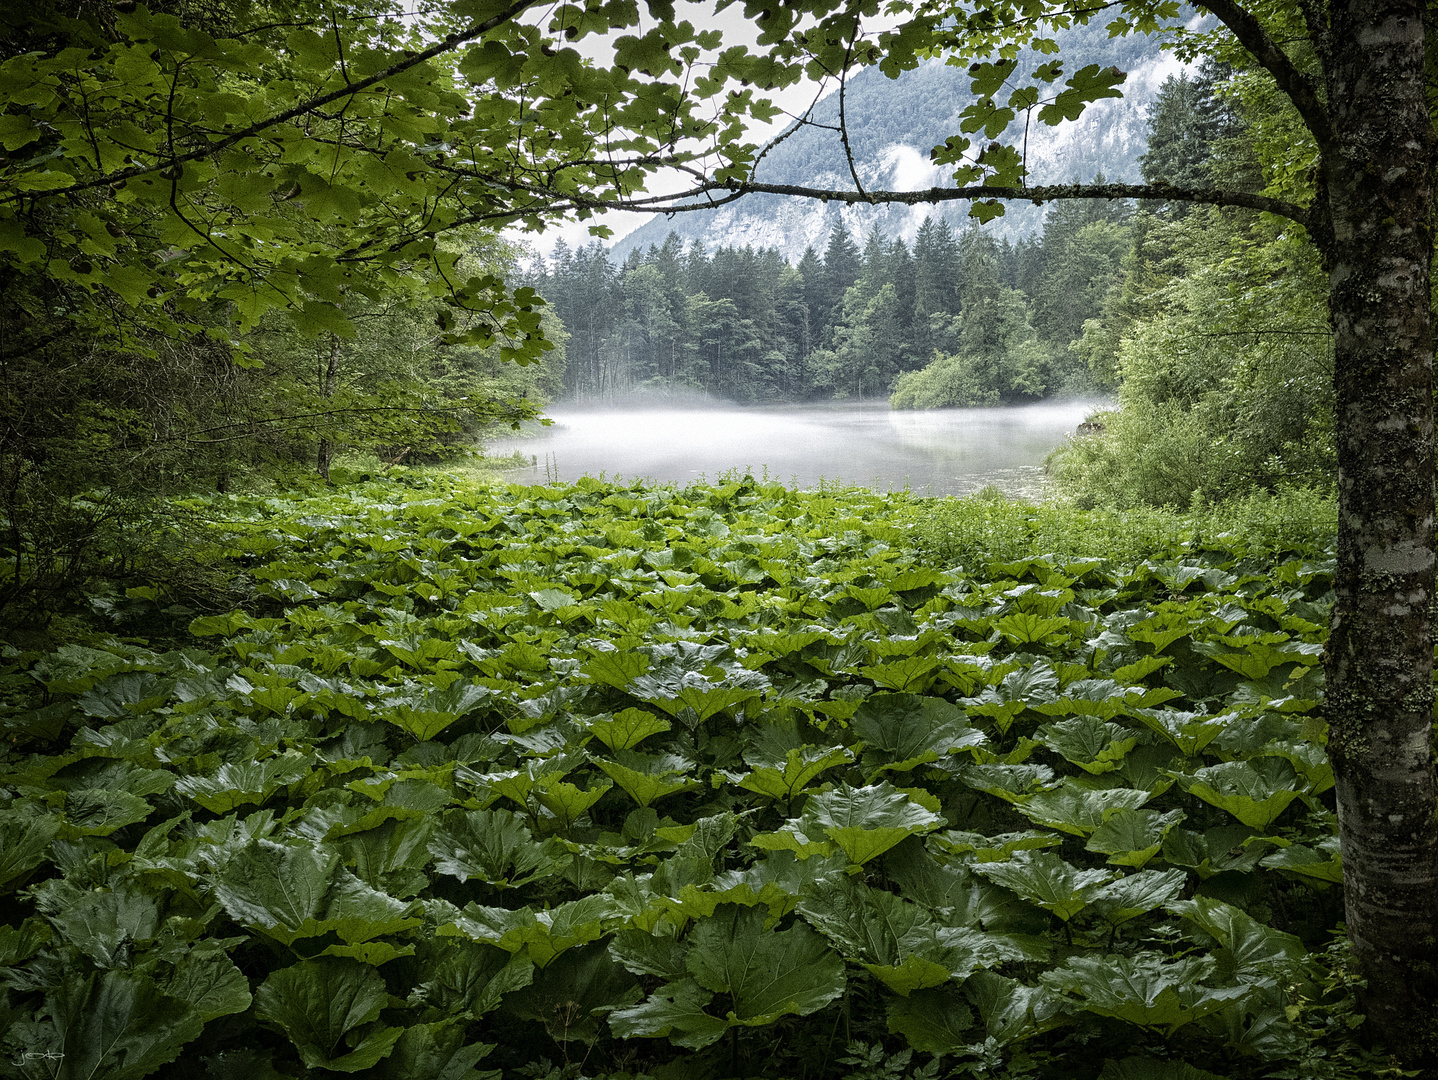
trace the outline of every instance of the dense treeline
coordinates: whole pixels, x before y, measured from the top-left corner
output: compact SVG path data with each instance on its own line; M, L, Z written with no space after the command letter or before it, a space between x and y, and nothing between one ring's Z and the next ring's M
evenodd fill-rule
M1333 443L1332 340L1324 305L1326 282L1313 247L1293 223L1251 212L1171 204L1136 216L1120 273L1100 303L1100 316L1085 322L1077 347L1098 383L1117 386L1118 408L1101 417L1103 437L1076 440L1058 452L1051 466L1062 490L1086 506L1205 505L1270 490L1330 487L1336 466ZM1150 113L1150 146L1141 163L1146 181L1188 186L1215 183L1238 189L1302 195L1313 179L1295 160L1296 118L1276 102L1271 86L1247 71L1210 61L1191 76L1169 79Z
M700 392L740 402L898 396L894 403L911 407L990 404L1093 389L1087 366L1073 347L1087 319L1097 315L1128 245L1130 208L1120 203L1072 202L1053 208L1040 236L1010 245L975 226L955 233L942 218L926 217L910 244L874 230L860 242L841 224L832 231L822 254L811 248L792 266L777 251L722 247L710 252L697 242L686 247L676 234L615 266L599 243L573 250L562 244L533 268L533 285L551 302L570 335L564 389L573 398L606 400L638 392L664 395ZM963 378L929 378L923 369L945 372L957 363Z
M45 620L94 578L122 579L136 563L163 560L175 536L171 496L292 479L306 472L328 480L336 453L355 448L389 462L418 462L467 452L486 424L530 418L558 389L564 360L562 328L551 328L559 346L539 364L524 368L500 362L496 350L444 344L437 320L447 311L437 300L384 293L371 300L353 292L342 301L354 333L321 332L272 313L247 335L231 335L223 307L196 313L197 330L180 338L126 325L116 296L101 296L99 304L52 278L0 277L0 534L0 611L12 618ZM492 240L474 245L472 264L489 266L506 255ZM88 325L53 316L64 304L93 307ZM151 239L137 234L127 241L145 245Z

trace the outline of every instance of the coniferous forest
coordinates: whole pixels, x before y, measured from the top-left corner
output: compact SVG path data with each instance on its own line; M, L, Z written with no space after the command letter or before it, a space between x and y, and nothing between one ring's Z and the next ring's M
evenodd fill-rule
M535 265L533 286L551 303L570 334L564 391L573 398L603 401L638 394L665 396L703 393L741 403L885 397L896 390L895 407L987 405L1090 391L1095 387L1084 360L1070 346L1120 275L1131 232L1132 210L1123 203L1071 202L1054 207L1040 235L1011 244L974 225L956 231L941 217L927 217L910 244L875 231L856 238L840 223L821 250L808 249L797 265L789 265L777 251L683 245L677 234L614 265L599 242L574 250L562 244ZM963 379L913 378L929 364L948 365L963 357Z

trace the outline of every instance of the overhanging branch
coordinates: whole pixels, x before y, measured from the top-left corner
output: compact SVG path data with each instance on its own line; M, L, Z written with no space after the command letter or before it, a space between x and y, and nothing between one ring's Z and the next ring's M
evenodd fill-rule
M1333 136L1329 115L1311 79L1297 68L1280 46L1272 39L1252 13L1231 0L1197 0L1197 6L1213 13L1262 67L1272 75L1279 87L1290 99L1316 140L1321 152L1332 146Z
M527 205L491 208L462 217L453 224L508 222L537 214L585 210L595 212L618 210L667 215L716 209L751 194L773 194L853 205L921 205L963 201L1024 201L1036 204L1073 199L1123 199L1188 203L1250 209L1275 214L1308 228L1310 223L1310 208L1263 195L1238 191L1187 188L1164 184L1078 184L1009 188L978 186L900 191L870 190L862 192L754 182L707 183L670 196L649 196L631 200L588 197L572 191L547 190L537 185L508 181L512 193L530 200Z
M1184 188L1166 184L1082 184L1035 186L1020 188L974 186L959 188L932 188L915 191L872 191L863 192L827 190L795 185L750 182L721 185L720 189L737 195L755 193L775 194L854 204L890 204L919 205L955 201L1026 201L1038 205L1046 202L1079 199L1124 199L1177 202L1248 208L1281 216L1307 227L1310 215L1308 208L1260 194L1225 190ZM665 212L706 209L708 204L695 204L691 206L669 207Z

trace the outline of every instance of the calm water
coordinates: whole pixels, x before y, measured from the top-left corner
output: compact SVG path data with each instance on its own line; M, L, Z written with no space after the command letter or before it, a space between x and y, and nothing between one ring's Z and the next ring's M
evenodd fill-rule
M893 412L883 403L771 407L553 408L553 426L529 436L494 440L488 451L497 455L517 451L538 461L533 467L514 470L509 476L524 483L604 475L682 483L744 469L802 487L815 487L823 478L885 490L907 487L923 495L966 494L992 483L1012 495L1037 496L1043 488L1043 460L1097 405L1093 402L1068 402L1008 408Z

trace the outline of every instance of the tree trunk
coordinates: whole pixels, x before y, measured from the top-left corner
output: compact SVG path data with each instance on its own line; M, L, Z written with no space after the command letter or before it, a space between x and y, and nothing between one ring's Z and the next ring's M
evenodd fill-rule
M1433 654L1430 613L1434 592L1433 346L1430 319L1430 271L1433 247L1432 132L1424 90L1424 13L1422 3L1337 0L1330 7L1333 48L1325 66L1333 142L1324 148L1317 230L1330 274L1330 309L1334 334L1339 507L1336 595L1326 659L1326 708L1344 866L1347 925L1359 971L1368 981L1362 1000L1371 1034L1405 1062L1432 1070L1438 1061L1438 827L1432 742Z
M326 364L320 379L321 394L327 399L333 396L338 372L340 349L338 336L332 333L329 336L329 349ZM334 454L334 445L328 437L322 433L319 442L317 456L317 470L320 477L328 483L330 479L330 468Z

